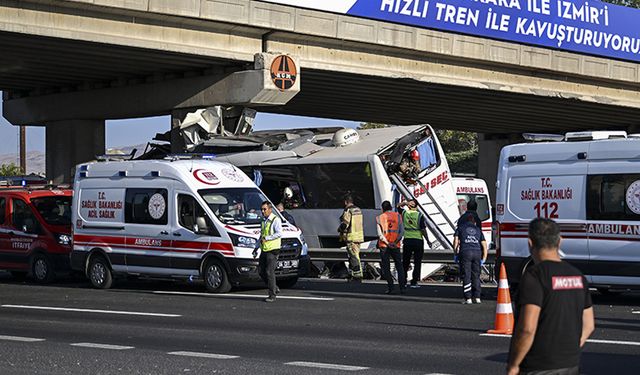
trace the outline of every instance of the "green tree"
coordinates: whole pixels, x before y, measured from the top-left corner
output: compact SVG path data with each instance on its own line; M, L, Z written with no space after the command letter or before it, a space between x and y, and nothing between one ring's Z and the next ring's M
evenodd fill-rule
M8 163L10 164L4 164L0 165L0 176L18 176L23 174L20 167L17 165L13 163Z
M613 4L618 5L635 8L640 8L640 0L603 0L606 2Z

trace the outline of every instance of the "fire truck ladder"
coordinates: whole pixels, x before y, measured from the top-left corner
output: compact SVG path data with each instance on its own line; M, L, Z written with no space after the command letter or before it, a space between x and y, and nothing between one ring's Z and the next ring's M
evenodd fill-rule
M453 245L450 238L452 238L455 231L455 226L447 216L441 207L420 180L417 177L416 180L423 190L424 190L429 202L425 205L419 204L417 208L425 217L428 230L433 235L440 245L439 247L445 250L453 251ZM405 183L401 177L394 173L390 178L393 184L395 184L398 190L406 200L415 199L415 198L410 188Z

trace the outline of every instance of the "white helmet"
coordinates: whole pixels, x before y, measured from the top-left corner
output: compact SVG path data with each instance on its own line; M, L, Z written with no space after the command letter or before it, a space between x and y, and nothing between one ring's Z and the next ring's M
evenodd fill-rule
M284 190L284 194L283 192L284 197L289 199L293 197L293 192L291 188L290 187L286 187Z

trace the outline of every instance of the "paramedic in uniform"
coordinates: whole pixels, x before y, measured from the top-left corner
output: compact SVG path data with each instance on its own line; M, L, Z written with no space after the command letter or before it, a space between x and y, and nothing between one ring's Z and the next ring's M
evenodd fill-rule
M477 213L477 203L475 199L471 198L467 203L466 207L466 211L461 215L456 224L458 226L460 226L466 222L466 218L469 214L473 216L477 226L482 230L482 222L479 217Z
M411 283L411 288L419 288L418 283L421 279L421 273L422 261L424 253L424 245L423 236L427 241L429 248L431 245L428 239L426 228L426 219L417 209L417 201L413 199L411 200L402 202L398 205L398 209L402 216L404 229L403 254L403 263L405 276L408 280L408 272L412 256L414 262Z
M387 294L392 294L394 289L390 265L390 260L393 259L398 276L398 281L401 294L405 294L406 280L402 263L402 256L400 250L404 232L402 218L397 212L392 211L392 204L388 201L384 201L382 204L383 213L376 218L377 226L378 241L377 246L380 251L380 255L383 273L388 285Z
M481 288L480 275L481 265L486 260L487 254L487 245L482 230L478 227L473 215L463 215L465 221L457 227L454 236L454 253L460 262L460 269L462 274L464 299L462 304L481 303Z
M338 229L341 241L345 241L348 254L350 269L350 276L353 281L361 281L363 277L363 273L359 253L361 244L364 240L363 217L360 208L354 205L353 198L351 195L346 195L344 199L345 208L340 218L340 225Z
M259 274L263 281L268 285L269 295L265 300L267 302L275 302L276 295L279 290L276 284L275 271L281 246L282 228L281 220L273 211L272 203L264 201L261 206L261 210L263 218L261 225L261 234L253 253L254 258L257 256L258 246L261 251L259 262Z
M528 242L531 255L535 264L527 269L521 279L515 329L511 342L507 371L508 375L525 374L540 374L575 375L579 374L580 350L594 329L594 316L588 283L581 272L569 264L561 260L558 251L561 240L559 226L551 219L539 218L533 220L529 225Z

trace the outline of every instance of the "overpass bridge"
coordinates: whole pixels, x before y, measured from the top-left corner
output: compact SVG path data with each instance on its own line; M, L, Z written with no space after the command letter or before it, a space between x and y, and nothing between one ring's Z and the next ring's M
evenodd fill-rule
M635 62L420 27L262 1L243 0L0 0L0 88L4 93L4 117L14 124L46 126L47 177L68 181L72 166L104 152L104 120L173 114L172 126L176 126L185 110L212 105L249 105L266 112L396 124L430 123L433 127L481 132L482 176L492 181L500 146L516 139L511 135L526 131L555 132L583 129L637 129L640 116L640 65ZM287 94L269 85L266 66L274 54L290 54L301 69L295 89Z

